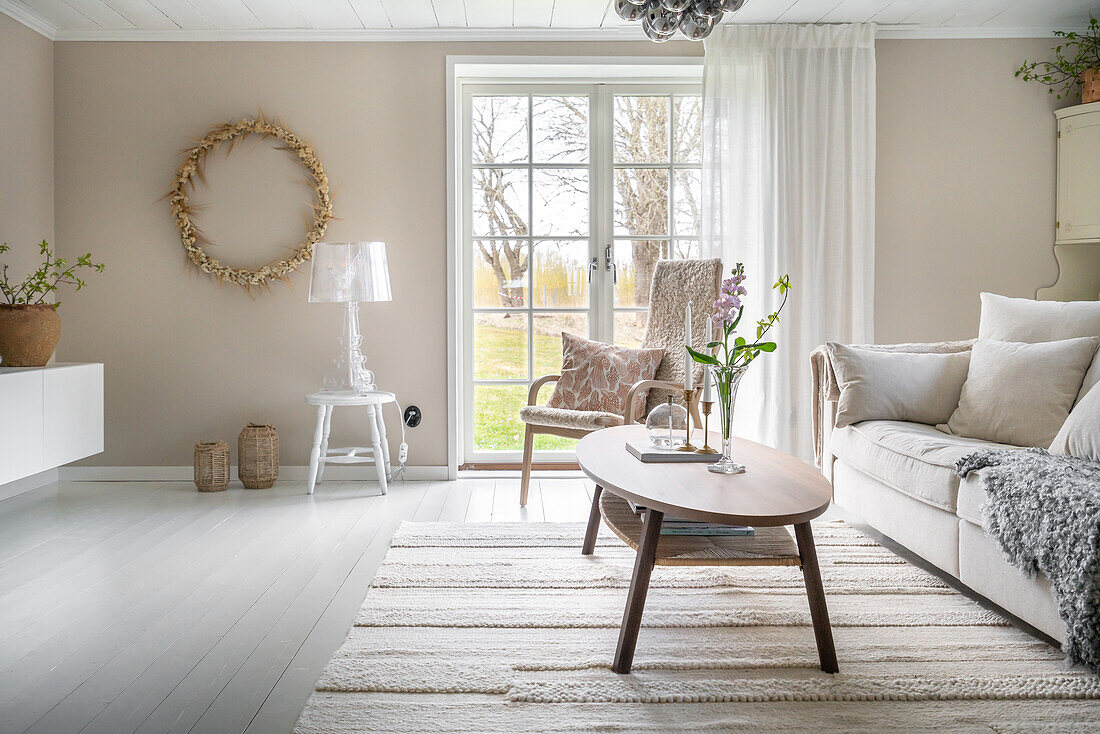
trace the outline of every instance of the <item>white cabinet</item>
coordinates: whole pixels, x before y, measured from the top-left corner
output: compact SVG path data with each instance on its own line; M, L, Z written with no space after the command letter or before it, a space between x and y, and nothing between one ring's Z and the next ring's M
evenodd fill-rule
M1092 103L1058 110L1056 114L1058 122L1056 243L1066 243L1100 240L1100 133L1100 103Z
M43 368L0 368L0 485L20 479L101 452L103 448L103 364L59 364Z
M1052 286L1038 289L1036 296L1041 300L1096 300L1100 291L1100 156L1100 102L1061 109L1055 112L1058 121L1056 226L1054 251L1059 267L1059 278Z

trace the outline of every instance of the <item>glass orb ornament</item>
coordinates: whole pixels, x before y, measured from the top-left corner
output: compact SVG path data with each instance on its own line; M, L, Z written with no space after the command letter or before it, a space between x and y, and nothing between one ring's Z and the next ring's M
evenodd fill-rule
M693 0L660 0L661 5L667 10L674 12L681 12L687 8L691 4Z
M713 30L715 26L721 19L721 14L716 19L701 15L690 9L683 13L679 26L681 33L690 40L696 41L700 41L708 37Z
M680 13L676 12L670 11L663 7L660 2L651 3L646 7L646 15L643 21L643 28L647 21L649 26L657 35L668 36L675 32L680 19Z
M649 414L646 421L646 427L651 443L658 448L674 449L684 445L687 440L688 416L687 410L682 406L671 401L671 397L667 403L663 403L654 408Z
M665 33L661 33L655 30L648 16L642 18L642 26L644 34L653 42L660 43L666 42L673 37L675 31L675 27L672 32Z
M694 6L694 10L697 15L704 16L711 18L717 18L721 16L724 11L722 0L696 0Z
M641 20L644 16L646 11L644 5L637 4L631 0L615 0L615 11L618 16L624 20L629 21L636 21Z
M746 0L720 0L721 9L725 12L735 12L745 5Z

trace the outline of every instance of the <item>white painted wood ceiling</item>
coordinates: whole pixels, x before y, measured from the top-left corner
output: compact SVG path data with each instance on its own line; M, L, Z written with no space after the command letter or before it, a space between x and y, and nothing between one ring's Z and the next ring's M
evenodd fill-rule
M417 36L461 37L493 29L504 39L522 35L533 37L642 37L639 25L625 23L614 12L611 0L0 0L0 10L51 36L62 39L241 37L291 31L331 38L333 33L368 33L375 39L388 32L396 38ZM744 23L876 22L888 29L917 32L927 36L1046 35L1053 28L1081 28L1091 12L1100 15L1100 0L749 0L744 7L725 22Z

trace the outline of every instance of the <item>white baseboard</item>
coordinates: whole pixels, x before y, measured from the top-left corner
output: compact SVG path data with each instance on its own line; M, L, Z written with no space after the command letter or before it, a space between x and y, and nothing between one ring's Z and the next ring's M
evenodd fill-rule
M193 466L91 466L61 467L60 479L70 481L193 481ZM332 465L325 468L325 478L331 480L354 481L377 481L376 469L370 465L360 466ZM441 481L447 479L447 466L408 466L401 478L413 481ZM279 480L306 481L308 472L308 466L280 466ZM230 476L235 479L237 475L237 466L232 466Z
M57 482L59 478L59 470L55 468L44 471L6 484L0 485L0 500L16 496L43 486Z

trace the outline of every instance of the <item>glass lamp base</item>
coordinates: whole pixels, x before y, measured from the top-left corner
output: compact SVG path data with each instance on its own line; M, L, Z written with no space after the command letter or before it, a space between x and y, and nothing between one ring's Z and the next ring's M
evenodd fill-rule
M716 463L707 465L708 471L715 473L731 475L744 473L747 468L743 465L735 462L728 458L722 458Z

